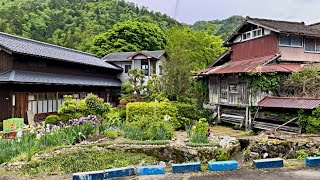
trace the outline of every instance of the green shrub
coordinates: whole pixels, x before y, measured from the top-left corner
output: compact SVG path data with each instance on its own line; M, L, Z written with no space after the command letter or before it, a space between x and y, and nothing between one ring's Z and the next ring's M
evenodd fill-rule
M118 137L119 131L115 130L107 130L103 131L103 134L107 136L108 138L112 139L116 139Z
M62 104L58 110L58 114L62 116L63 116L63 121L65 122L70 119L73 119L75 114L77 111L77 101L74 99L65 99L65 100Z
M309 133L319 133L320 131L320 106L317 106L315 110L310 113L305 112L303 111L299 111L298 119L299 125L302 129L304 132Z
M215 152L215 160L218 161L224 161L229 160L228 152L226 150L222 149L216 149Z
M104 113L102 117L103 117L103 119L107 126L113 126L111 125L119 126L122 122L120 115L119 109L113 108L107 113Z
M169 101L165 101L161 102L149 102L151 103L144 102L128 103L126 106L126 121L130 123L131 122L133 122L140 121L143 116L150 117L155 117L150 119L153 121L152 119L156 118L162 120L166 118L164 117L169 117L169 120L172 124L175 129L178 129L185 125L184 124L180 124L177 119L178 112L177 108L170 102Z
M194 143L204 144L209 143L209 141L207 135L209 127L209 125L206 121L206 119L200 119L197 123L192 129L191 142Z
M104 100L95 95L91 93L89 94L88 94L85 100L86 108L87 106L88 110L91 114L92 115L98 115L102 116L103 114L104 113L109 111L111 107L112 106L108 103L104 103Z
M300 159L304 159L308 157L309 156L309 152L308 154L307 150L303 149L299 150L295 153L297 153L297 157L295 158L302 160Z
M59 120L59 116L55 115L51 115L47 116L45 120L45 124L48 124L57 125L57 124Z
M170 122L159 119L154 119L151 117L147 117L143 116L140 121L133 122L131 123L127 123L124 127L124 137L129 139L138 140L168 140L172 138L174 134L174 130Z

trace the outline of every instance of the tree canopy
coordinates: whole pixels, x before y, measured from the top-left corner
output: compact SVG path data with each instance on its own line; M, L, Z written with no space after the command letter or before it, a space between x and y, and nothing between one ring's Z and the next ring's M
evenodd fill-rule
M130 3L123 0L1 0L0 5L0 31L50 43L87 52L90 48L93 37L105 32L112 28L115 23L126 21L138 21L152 23L164 29L172 25L181 25L180 23L166 15L156 12L150 11L145 7L139 7L133 3Z
M137 51L148 50L150 51L155 50L159 50L164 48L166 42L165 40L165 36L162 30L155 24L136 21L125 21L115 24L111 29L106 32L101 34L94 38L92 47L91 47L90 51L95 54L101 57L109 53L114 52L122 52Z
M223 41L220 37L209 34L207 31L192 30L192 29L184 27L174 27L167 30L166 34L167 38L167 42L166 51L168 53L169 57L165 63L165 67L164 84L165 90L168 95L170 99L176 99L180 96L188 96L190 91L195 92L191 89L194 82L191 76L191 72L197 70L205 68L209 63L215 60L225 49L221 47Z

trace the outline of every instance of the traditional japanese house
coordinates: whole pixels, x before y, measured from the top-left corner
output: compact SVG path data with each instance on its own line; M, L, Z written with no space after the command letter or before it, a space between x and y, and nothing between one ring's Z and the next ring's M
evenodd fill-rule
M76 99L84 98L86 94L91 92L96 94L105 99L105 101L111 102L115 101L114 97L119 91L121 84L120 80L116 76L122 69L103 61L95 56L95 55L29 39L24 38L3 33L0 33L0 121L12 117L21 117L26 119L28 110L35 115L35 120L39 120L43 119L49 114L56 113L59 107L63 102L63 95L71 95Z
M269 95L273 95L271 91L263 91L260 89L255 92L249 84L247 80L241 77L245 74L268 74L272 73L289 74L296 71L309 64L320 62L320 28L317 24L311 25L307 25L302 22L293 22L253 18L248 17L223 45L223 46L229 49L216 60L209 65L206 69L196 72L197 76L209 81L209 104L216 108L217 120L242 125L250 129L252 117L253 119L255 114L250 111L250 107L257 107L259 101Z

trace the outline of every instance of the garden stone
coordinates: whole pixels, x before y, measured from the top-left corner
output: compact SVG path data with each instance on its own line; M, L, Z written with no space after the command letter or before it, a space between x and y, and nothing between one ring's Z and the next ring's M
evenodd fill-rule
M306 142L299 142L298 145L298 147L302 147L302 146L306 145Z
M267 158L269 154L268 153L264 153L263 156L264 160L265 159Z

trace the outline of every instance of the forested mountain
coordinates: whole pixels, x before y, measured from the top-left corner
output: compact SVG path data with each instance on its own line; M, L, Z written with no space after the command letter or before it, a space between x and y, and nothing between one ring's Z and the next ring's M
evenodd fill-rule
M181 25L180 23L166 15L158 12L149 11L144 7L138 7L133 3L129 3L123 0L117 1L119 0L0 0L0 31L50 43L85 51L88 51L95 36L105 32L111 28L115 24L119 22L131 20L137 20L157 24L161 29L165 29L171 25Z
M228 18L223 20L203 21L198 21L191 26L193 29L198 30L206 30L215 35L220 36L221 36L222 39L225 40L234 32L244 20L244 17L240 16L232 16Z

